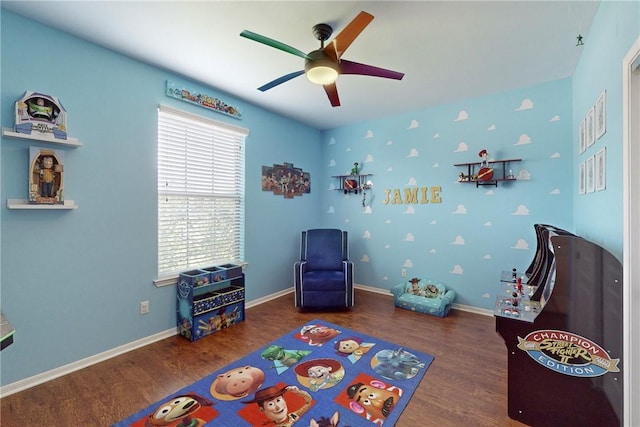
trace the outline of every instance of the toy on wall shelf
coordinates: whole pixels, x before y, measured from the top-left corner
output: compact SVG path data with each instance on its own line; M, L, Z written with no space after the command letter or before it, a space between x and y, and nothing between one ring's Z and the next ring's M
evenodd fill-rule
M64 204L63 178L64 170L64 152L59 150L54 150L37 147L30 147L29 186L29 197L28 199L30 204Z
M489 167L488 159L489 155L488 150L484 149L479 152L479 155L482 159L481 163L481 167L475 180L488 181L492 180L493 176L493 168Z
M19 133L30 135L35 132L46 134L52 133L54 138L66 140L67 136L66 111L59 101L57 97L31 91L26 91L15 103L15 131Z

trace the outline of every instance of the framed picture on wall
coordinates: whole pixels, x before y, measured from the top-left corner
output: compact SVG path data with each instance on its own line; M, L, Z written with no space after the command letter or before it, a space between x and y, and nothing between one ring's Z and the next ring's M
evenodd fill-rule
M591 146L595 143L595 107L592 107L589 111L586 116L585 122L586 144L587 148Z
M595 107L595 135L598 140L603 136L606 131L606 90L601 93L601 94L597 100Z
M578 188L578 193L581 194L585 194L586 190L585 186L586 182L585 175L585 162L582 162L579 166Z
M606 147L604 147L598 151L595 156L595 190L600 191L605 190L606 186Z
M590 156L585 162L585 169L586 189L586 193L590 193L594 192L595 186L595 156Z
M583 118L579 125L578 134L579 154L583 153L586 149L586 144L585 125L585 121Z

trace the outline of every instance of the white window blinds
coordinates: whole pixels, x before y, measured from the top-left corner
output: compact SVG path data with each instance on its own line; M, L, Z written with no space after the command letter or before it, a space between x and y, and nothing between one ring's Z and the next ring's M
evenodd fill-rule
M244 144L247 130L160 105L158 113L158 272L159 278L173 276L183 271L230 262L238 263L244 260Z

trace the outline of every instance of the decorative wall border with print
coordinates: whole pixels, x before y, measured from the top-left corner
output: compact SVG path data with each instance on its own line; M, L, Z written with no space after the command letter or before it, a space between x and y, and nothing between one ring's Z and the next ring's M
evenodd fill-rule
M179 87L174 83L168 80L166 82L166 95L186 102L236 118L241 119L242 114L237 108L230 105L215 97L182 87Z

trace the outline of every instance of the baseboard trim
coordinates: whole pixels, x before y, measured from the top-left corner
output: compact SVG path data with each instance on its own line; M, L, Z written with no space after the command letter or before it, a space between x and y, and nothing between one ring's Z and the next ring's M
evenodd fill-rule
M177 328L172 328L161 332L123 345L89 357L36 375L4 386L0 388L0 398L14 394L82 369L136 349L175 335L177 334ZM250 308L264 303L279 297L294 292L294 287L289 288L251 301L246 303L245 307Z
M44 383L120 355L136 349L170 337L177 334L177 328L171 328L166 330L132 342L117 347L57 368L41 373L31 377L0 387L0 398L8 396ZM246 303L245 307L250 308L259 305L293 292L295 288L291 287L260 298L255 299ZM459 304L453 304L452 309L471 312L484 315L493 316L493 311L478 308ZM390 291L384 289L363 285L356 284L353 286L357 289L382 295L392 297Z
M269 295L246 302L245 307L247 309L267 302L280 297L294 292L294 288L293 287L285 289Z
M0 388L0 398L8 396L44 383L109 359L136 349L175 335L177 334L177 328L172 328L155 334L123 345L71 363L1 387Z

